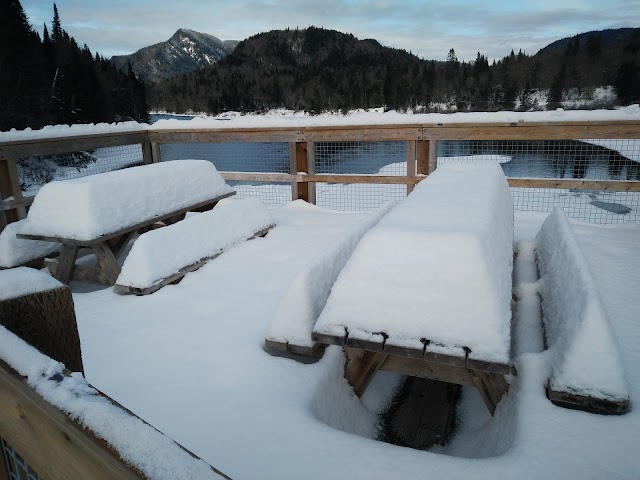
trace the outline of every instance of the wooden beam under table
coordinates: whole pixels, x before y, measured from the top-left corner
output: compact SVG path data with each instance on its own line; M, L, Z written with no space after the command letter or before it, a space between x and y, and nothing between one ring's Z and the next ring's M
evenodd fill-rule
M380 352L370 352L362 349L354 358L350 360L346 368L345 377L349 383L353 388L354 392L358 397L362 396L378 371L387 359L388 355Z
M423 378L461 385L473 386L478 389L489 412L493 415L498 404L509 388L505 378L505 372L509 371L508 366L499 365L489 362L469 362L468 353L460 359L430 355L421 357L393 354L381 346L372 350L368 349L369 342L363 342L335 339L330 343L342 344L347 357L347 366L345 370L345 377L353 388L357 396L361 397L377 372L381 370L399 373L409 376ZM314 340L321 341L325 337L320 338L314 333ZM394 352L400 353L403 349L395 348ZM406 353L413 354L413 350Z

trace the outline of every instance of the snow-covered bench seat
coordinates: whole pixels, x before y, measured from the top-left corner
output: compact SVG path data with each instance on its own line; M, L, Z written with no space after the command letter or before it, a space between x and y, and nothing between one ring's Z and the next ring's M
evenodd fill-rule
M69 370L82 372L83 368L79 335L76 322L74 303L69 288L44 272L26 267L19 267L0 271L0 324L47 355L63 363Z
M491 412L507 387L504 375L510 373L511 315L511 277L513 258L513 203L506 179L499 164L446 164L419 184L410 195L390 212L362 238L334 285L327 303L314 328L313 338L320 342L356 348L381 355L364 355L362 372L378 368L441 380L478 386ZM369 379L356 368L352 378L361 378L365 384L354 388L357 394L363 392Z
M265 205L257 198L226 201L213 210L192 216L182 221L161 229L152 230L141 235L134 244L124 263L113 290L119 293L134 293L140 295L153 293L164 286L175 282L188 273L197 269L226 250L243 241L259 236L263 236L274 226L274 222Z
M31 266L31 262L37 262L49 255L56 253L60 250L60 243L34 240L28 240L17 238L16 235L25 223L25 219L8 224L0 233L0 269L7 268L11 268L23 265Z
M599 413L625 413L629 407L629 395L616 340L588 265L564 211L558 207L545 221L536 238L538 267L541 278L542 307L546 341L552 357L552 370L547 385L547 395L554 404Z
M266 351L286 352L290 354L318 358L322 357L326 345L312 340L312 330L327 300L334 282L363 235L378 222L394 206L394 202L389 202L352 225L346 232L326 245L324 249L302 268L290 285L276 313L269 326L265 340Z
M183 160L142 166L64 181L53 181L42 187L36 196L27 218L17 234L18 238L62 243L60 258L53 275L65 284L72 279L79 247L91 248L102 269L94 279L110 285L114 284L120 269L117 258L137 230L147 227L158 221L173 221L181 219L186 212L210 209L221 199L234 194L233 189L227 185L211 163L203 160Z

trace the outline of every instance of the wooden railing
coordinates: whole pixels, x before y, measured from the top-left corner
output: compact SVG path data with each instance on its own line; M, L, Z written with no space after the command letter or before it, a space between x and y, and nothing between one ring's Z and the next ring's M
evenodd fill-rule
M436 168L437 142L443 140L569 140L592 139L640 139L640 121L584 122L542 123L523 122L513 123L471 123L341 126L285 128L153 129L111 134L107 133L20 141L0 142L0 191L2 198L0 205L0 227L24 217L33 197L22 198L15 162L22 157L62 153L107 147L141 144L145 164L160 161L160 143L287 142L290 146L290 173L259 173L227 172L222 174L226 180L261 182L291 182L292 198L315 202L315 182L345 183L405 184L409 193L415 185ZM315 142L342 142L354 142L407 141L407 176L317 174L315 167ZM578 179L553 179L509 178L509 184L514 187L579 189L629 191L640 191L640 181L598 181Z
M408 192L437 167L437 142L444 140L569 140L592 139L640 139L640 121L616 121L612 122L589 122L490 124L435 124L281 128L164 129L98 134L0 142L0 231L9 223L24 218L33 198L22 196L15 160L25 157L73 152L108 147L141 144L144 164L161 161L160 143L239 142L288 142L290 165L289 173L264 173L224 172L225 180L260 182L286 182L291 184L291 198L315 202L315 184L320 182L406 185ZM65 462L77 462L93 472L95 462L108 472L122 471L121 478L139 477L139 472L128 469L117 456L91 434L42 399L12 370L0 360L0 405L7 414L0 420L0 436L8 436L22 448L29 449L33 441L41 448L53 437L62 442L54 456L60 459L58 469L66 468ZM395 176L316 174L315 144L319 142L346 142L407 141L407 174ZM509 184L515 187L628 191L640 191L640 181L598 181L579 179L551 179L509 178ZM24 453L38 463L42 452ZM38 438L45 438L44 445Z

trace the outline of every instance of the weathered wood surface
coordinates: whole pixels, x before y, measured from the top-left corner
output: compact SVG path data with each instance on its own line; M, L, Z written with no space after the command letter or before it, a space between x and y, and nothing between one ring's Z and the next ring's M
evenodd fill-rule
M58 409L47 402L26 383L26 379L22 377L4 362L0 360L0 434L33 469L47 479L56 480L79 479L95 480L110 479L141 479L146 478L141 472L125 462L113 448L105 441ZM134 417L135 415L102 393L98 392L94 393ZM226 479L230 478L214 467L210 467L212 472ZM196 456L177 443L176 446L195 458Z
M144 131L134 131L130 132L106 133L86 135L77 135L66 137L58 137L27 140L20 140L4 142L0 142L0 157L15 159L31 156L46 155L51 154L75 152L86 150L92 150L97 148L118 146L144 143L148 141L148 134Z
M406 176L409 178L415 178L417 171L418 141L413 140L407 142L406 164L407 174ZM406 189L406 194L409 195L413 190L415 185L412 183L408 183Z
M413 177L397 175L398 176L371 175L335 174L318 174L314 175L299 175L296 181L301 182L341 183L379 184L398 184L415 185L425 178L424 176L413 176Z
M380 440L397 445L423 450L428 449L436 445L445 445L449 439L454 428L454 422L456 403L460 389L459 385L415 377L408 377L396 395L389 410L383 414L382 423L383 433Z
M126 464L109 446L86 429L40 397L22 378L5 363L0 360L0 433L30 466L44 478L64 480L73 478L92 479L140 479L145 478L142 474Z
M640 191L640 181L615 181L595 180L573 179L546 179L524 178L508 178L510 187L535 188L564 189L589 190L618 191Z
M417 347L398 346L388 342L389 337L386 333L370 334L363 338L354 335L345 329L344 335L330 335L313 332L312 339L319 343L342 346L347 354L347 366L345 370L345 376L358 396L362 395L378 370L397 372L406 375L461 385L475 386L479 391L488 410L493 415L500 400L509 388L504 375L513 373L510 364L476 360L469 358L471 351L466 348L445 349L448 353L439 353L440 348L430 349L431 341L421 340L422 348Z
M313 359L319 359L323 357L327 345L316 342L312 346L298 345L287 342L283 342L272 340L267 338L265 341L265 348L268 353L278 353L291 354L292 358L296 359L297 356L306 357Z
M395 345L388 340L389 336L385 333L380 333L362 338L356 336L345 329L344 335L329 335L316 332L312 332L312 340L329 345L357 348L374 352L383 352L391 355L398 356L430 362L462 367L468 367L504 375L512 373L511 365L506 363L483 361L469 358L469 350L463 348L449 349L453 354L446 354L430 351L429 346L432 343L425 339L421 341L422 347L414 348ZM457 356L452 352L458 352Z
M550 401L556 405L564 408L580 410L598 414L613 415L621 415L629 411L630 404L628 400L617 401L598 398L587 395L581 395L576 393L552 390L548 382L546 388L546 394Z
M380 368L381 368L387 359L388 355L383 353L361 350L352 358L348 362L345 371L345 377L352 387L354 392L358 397L362 396Z
M80 341L76 320L73 299L68 286L47 291L40 292L0 301L0 324L48 356L64 364L71 371L83 372L83 366Z
M292 175L288 173L265 173L231 172L219 172L225 181L241 181L262 182L285 183L290 183L292 180ZM297 175L295 179L297 180Z
M21 197L20 199L2 200L0 203L0 212L5 212L10 210L14 210L21 207L26 207L30 206L33 202L36 196L30 196L28 197Z
M20 220L26 216L26 210L25 205L21 203L22 198L22 194L15 160L7 158L0 158L0 199L6 208L2 210L2 217L3 229L6 224ZM6 203L3 201L10 198L12 200Z

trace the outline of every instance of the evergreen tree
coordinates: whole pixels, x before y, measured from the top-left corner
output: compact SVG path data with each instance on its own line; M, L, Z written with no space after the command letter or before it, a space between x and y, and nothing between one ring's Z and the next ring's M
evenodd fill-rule
M628 105L634 103L640 102L640 66L631 62L623 62L620 67L617 74L614 87L616 93L620 101L624 105Z

